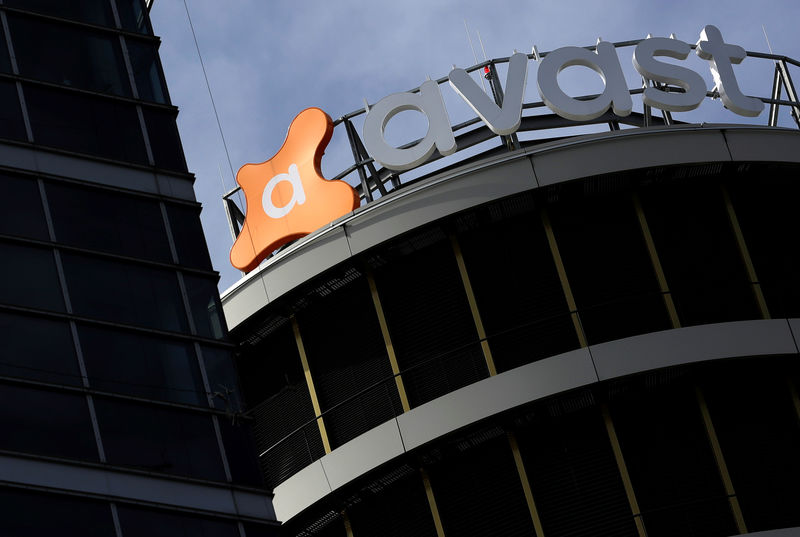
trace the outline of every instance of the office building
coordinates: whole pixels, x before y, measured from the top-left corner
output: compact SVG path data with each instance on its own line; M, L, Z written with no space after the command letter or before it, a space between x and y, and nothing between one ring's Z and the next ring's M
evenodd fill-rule
M434 153L424 174L410 181L367 158L353 122L363 109L336 121L350 136L356 161L350 172L360 174L362 206L276 253L223 294L223 308L237 348L237 362L267 486L275 488L274 506L286 535L309 536L658 536L800 535L800 400L799 396L800 258L794 241L800 230L797 206L800 171L800 109L788 71L800 63L780 56L762 55L756 60L774 63L775 79L764 81L762 124L703 124L701 116L688 123L649 108L621 117L608 112L581 123L607 125L607 131L537 137L535 131L577 125L530 103L516 132L499 137L478 119L453 127L459 149L492 139L495 146L437 169ZM498 90L495 67L508 59L481 64ZM789 110L788 127L778 127L779 112Z
M3 179L0 218L0 399L0 534L11 536L132 536L189 535L254 537L276 534L270 495L253 468L247 425L235 418L240 410L236 377L216 287L218 274L212 270L199 220L200 207L193 196L193 177L187 170L175 122L177 109L171 104L158 57L159 38L154 37L143 0L93 0L74 2L47 0L7 0L0 5L0 92L3 104L0 120L0 173Z

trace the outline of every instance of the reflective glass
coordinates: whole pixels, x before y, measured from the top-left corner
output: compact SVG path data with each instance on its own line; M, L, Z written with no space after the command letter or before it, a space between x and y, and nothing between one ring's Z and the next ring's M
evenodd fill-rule
M19 102L19 97L16 84L12 82L0 81L0 99L4 104L0 109L0 137L15 140L28 140L21 109Z
M180 263L193 267L211 270L212 266L200 219L200 208L181 205L166 204L169 223Z
M116 0L117 9L123 29L144 34L151 34L147 11L144 6L142 0Z
M95 406L103 443L109 463L138 467L150 470L213 480L224 481L225 477L211 416L161 407L95 397Z
M237 411L241 410L241 403L239 389L239 382L231 351L227 349L203 346L202 351L206 372L213 398L214 406L219 409Z
M0 263L0 302L10 304L59 311L64 311L64 303L56 269L53 251L48 249L31 247L8 243L0 243L0 258L7 261Z
M78 26L60 24L9 14L8 20L18 66L22 76L88 90L131 97L131 90L118 37L113 34L90 31Z
M97 448L85 396L3 384L0 388L0 429L4 432L0 437L0 449L79 459L98 460Z
M57 241L82 247L170 263L172 259L161 211L157 201L106 191L84 188L62 183L46 183L46 190Z
M148 107L142 107L145 121L156 167L165 169L186 172L187 169L176 123L176 112L170 112L158 109L152 109Z
M37 143L62 149L146 165L148 161L138 117L135 106L127 103L50 88L34 86L23 86L34 138Z
M207 405L207 400L192 344L182 342L145 336L140 334L115 331L87 326L79 326L79 335L88 377L92 387L101 390L122 393L144 397L198 405Z
M171 271L64 252L62 256L65 274L73 308L75 313L101 319L173 331L186 331L188 327L182 299L179 289L176 274Z
M219 339L225 337L226 329L217 287L216 282L210 279L184 274L184 279L194 322L198 333L202 336Z
M109 0L87 0L75 1L53 0L3 0L5 5L37 12L49 15L110 27L115 26Z
M124 505L118 505L117 510L122 531L125 537L239 537L238 527L236 523L232 521L207 518L178 513L146 509Z
M37 180L4 174L0 174L0 182L3 195L0 198L0 233L48 240L48 231Z
M0 30L0 71L6 73L11 73L12 69L6 40L5 39L5 33L1 27Z
M115 531L110 507L108 503L81 497L47 494L16 488L0 488L0 526L5 537L115 537Z
M42 318L5 313L0 313L0 375L26 378L62 384L81 385L81 377L69 324L65 322Z
M257 462L257 452L252 433L251 423L221 417L219 421L221 434L233 482L240 484L260 487L264 486L262 475Z
M168 103L165 81L159 66L157 49L154 43L129 38L126 42L138 93L140 99L162 103Z

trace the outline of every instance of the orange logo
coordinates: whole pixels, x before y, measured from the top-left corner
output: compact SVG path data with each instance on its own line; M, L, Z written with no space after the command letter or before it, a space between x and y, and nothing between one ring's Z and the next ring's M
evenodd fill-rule
M245 194L247 208L242 230L233 245L230 255L231 264L242 271L251 271L271 252L280 246L310 233L358 207L359 199L354 189L344 181L328 181L322 176L320 167L321 159L333 133L333 122L325 112L318 108L308 108L297 115L291 124L284 144L274 157L260 164L244 164L237 174L236 180Z

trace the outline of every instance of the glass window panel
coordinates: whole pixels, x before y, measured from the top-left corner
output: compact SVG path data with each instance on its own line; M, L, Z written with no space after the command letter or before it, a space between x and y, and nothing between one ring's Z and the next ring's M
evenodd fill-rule
M117 8L123 29L144 34L151 34L150 26L147 11L144 6L142 0L116 0Z
M0 302L10 304L59 311L64 311L63 296L59 282L52 249L35 248L8 243L0 243L0 258L5 259L5 263L0 263Z
M135 257L145 258L170 263L172 259L164 223L158 201L140 198L112 192L83 188L69 184L47 183L46 189L57 240L63 243Z
M674 173L691 176L687 181L673 178L661 183L654 182L640 193L644 210L663 269L682 325L686 326L708 323L760 318L752 286L748 279L725 206L720 185L712 177L703 177L695 170L676 169Z
M252 523L244 523L245 533L247 537L277 537L281 533L279 527L275 526L260 525Z
M12 73L12 68L8 51L7 43L5 38L5 34L4 30L0 27L0 72L8 73Z
M48 382L73 385L81 385L82 381L69 324L65 322L41 318L4 313L0 313L0 375L28 378Z
M633 200L627 192L607 193L607 188L597 188L604 193L584 194L585 184L569 193L567 185L560 190L559 202L552 203L548 209L558 246L589 344L594 344L630 336L671 328L667 311L645 243ZM606 186L603 182L596 180L595 184Z
M198 334L207 337L220 339L226 335L227 331L222 313L222 309L215 280L184 274L186 289L193 318Z
M112 34L89 31L79 26L58 24L37 19L9 14L8 21L15 49L17 63L21 76L88 90L131 97L131 90L118 37Z
M64 252L62 258L73 309L77 314L113 321L172 331L186 331L188 327L183 303L175 273L167 270L78 255L73 253Z
M258 465L256 448L253 438L250 422L220 417L219 422L224 447L232 477L234 483L259 487L264 486L261 472Z
M157 167L183 172L187 171L185 159L176 124L176 112L168 112L163 110L142 107L155 163Z
M212 266L205 238L200 219L200 207L166 204L169 222L180 264L211 270Z
M223 410L238 411L242 409L238 378L231 350L204 346L202 350L203 359L211 391L214 395L213 400L215 407Z
M0 523L3 535L10 537L115 537L115 530L109 503L82 498L62 495L45 494L16 488L0 488Z
M95 406L103 443L109 463L131 466L162 472L221 481L226 480L213 424L210 416L167 408L129 402L104 399L96 396Z
M37 86L25 86L24 91L34 137L37 143L63 149L146 165L148 161L135 105L102 98Z
M459 232L458 239L483 323L486 330L493 358L498 371L506 371L527 363L574 349L580 346L572 319L559 279L541 219L532 196L527 194L503 200L460 215L455 222ZM514 252L514 263L499 262L508 252Z
M4 434L0 435L0 449L79 459L98 460L97 448L86 401L83 395L68 394L11 385L2 385L0 391L0 426Z
M146 336L139 334L114 331L87 326L79 326L79 334L83 355L90 383L95 389L129 394L149 398L207 406L207 399L193 346L188 343Z
M3 0L5 5L24 9L54 16L86 22L103 26L114 27L115 25L111 8L108 0L87 0L75 1L53 0Z
M49 238L47 226L38 185L36 180L4 174L0 174L0 179L3 194L0 198L0 233L4 233L46 240Z
M17 88L15 82L0 81L0 99L4 104L0 109L0 137L15 140L27 140L27 135L21 110Z
M239 537L237 522L195 516L179 513L146 509L125 505L118 505L117 510L122 531L125 537Z
M129 38L126 42L137 88L140 99L162 103L168 103L166 85L159 64L157 47L155 43L142 41Z

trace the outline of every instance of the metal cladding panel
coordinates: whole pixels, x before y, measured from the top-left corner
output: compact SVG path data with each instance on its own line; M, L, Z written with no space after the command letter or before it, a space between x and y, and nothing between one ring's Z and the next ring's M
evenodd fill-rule
M788 322L784 319L773 320L756 320L704 325L662 331L591 346L590 349L600 381L654 369L702 361L743 356L753 356L798 353Z
M487 202L538 187L529 162L525 159L517 159L472 171L459 172L441 180L431 179L435 183L428 185L421 183L418 190L401 191L393 198L374 208L357 213L355 218L346 223L351 251L356 254L398 235L453 213Z
M310 279L325 270L349 258L351 254L343 227L335 227L305 244L296 252L280 260L263 272L261 276L265 284L268 296L273 300Z
M799 352L800 352L800 319L789 319L789 324L794 340Z
M556 143L554 149L535 148L532 156L533 166L540 185L544 186L584 177L640 168L687 163L727 161L731 160L723 134L718 130L704 130L700 128L687 128L671 127L669 131L661 130L652 131L640 130L630 134L584 138L579 141Z
M335 490L370 470L404 453L403 443L396 420L393 419L359 436L321 459L323 467L331 488Z
M724 131L733 161L740 161L800 162L800 134L797 130L781 129L773 128L769 130L741 129L733 129Z
M500 375L492 377L450 393L399 416L397 420L406 450L420 446L449 432L522 404L550 395L595 382L597 378L589 353L586 349L579 349L520 367Z
M34 155L37 171L44 173L69 177L101 184L131 189L154 194L159 193L155 175L149 171L139 170L107 163L87 160L43 151L36 151Z
M243 322L270 302L265 286L261 280L265 276L262 274L257 274L254 278L232 290L227 294L223 303L224 313L228 327L231 329Z
M323 498L331 492L331 487L326 477L322 462L318 460L308 466L274 489L273 505L277 520L285 522L299 513L304 509Z

